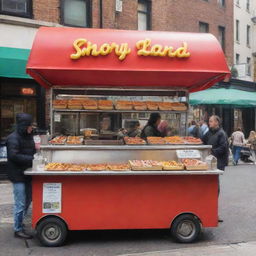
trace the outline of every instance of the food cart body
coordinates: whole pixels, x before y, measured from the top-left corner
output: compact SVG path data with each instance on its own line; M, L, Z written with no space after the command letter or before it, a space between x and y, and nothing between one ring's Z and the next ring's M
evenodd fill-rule
M42 209L43 203L42 199L44 183L62 183L61 213L55 215L61 218L66 224L69 230L96 230L119 229L169 229L175 218L182 214L188 213L197 217L201 222L203 227L216 227L218 223L218 172L214 172L210 174L206 174L202 172L197 174L193 173L170 172L156 173L111 173L103 173L96 174L81 174L37 175L33 176L33 215L32 222L34 229L42 218L48 217L52 214L43 214Z
M27 72L44 87L51 89L51 100L57 99L52 96L55 87L62 89L61 94L69 94L68 89L73 88L85 97L98 94L92 91L106 91L106 95L121 96L163 96L162 102L170 100L163 97L171 96L180 102L189 92L207 89L217 82L229 77L230 73L222 50L216 38L209 34L181 33L168 32L107 30L72 28L40 28L35 39L27 66ZM218 170L196 171L129 171L115 172L107 171L89 172L35 171L26 172L33 177L33 211L32 224L38 231L40 239L50 246L62 244L63 240L60 233L66 230L137 229L154 229L171 228L171 231L179 241L190 242L197 238L201 227L215 227L218 223L218 176L222 172ZM176 150L191 148L187 145L161 146L124 146L64 146L42 147L42 152L49 162L80 163L117 163L133 160L144 160L148 159L160 161L177 160ZM44 186L48 184L59 184L58 206L62 205L58 211L43 212L44 203ZM202 160L209 154L210 146L192 146L200 151ZM98 110L93 111L81 110L64 110L65 113L77 112L77 117L88 112L94 113L103 112ZM50 101L51 121L60 119L59 110L54 110ZM97 46L94 51L88 50L89 41ZM183 111L181 115L186 114L186 118L180 118L180 123L186 124L187 111ZM127 53L123 59L120 50ZM109 112L118 113L117 108ZM168 110L167 116L172 113ZM185 225L185 231L181 230ZM82 88L86 89L81 93Z
M120 229L168 229L172 231L175 221L182 217L190 217L184 220L185 225L191 219L199 225L197 230L190 222L191 235L185 236L184 242L191 241L198 237L201 227L216 227L218 223L218 177L222 172L218 170L198 171L107 171L37 171L26 171L26 175L32 175L33 181L33 201L32 226L41 234L50 233L52 223L47 231L43 232L41 226L47 227L47 220L60 219L66 230L97 230ZM101 162L116 163L133 159L150 159L162 161L177 158L176 151L185 148L189 150L200 150L202 159L209 154L210 146L198 145L179 145L109 146L41 146L42 155L52 162L60 161L65 163L74 162L79 163L86 162L92 164ZM45 197L44 185L59 185L57 198L59 198L57 211L45 212L45 204L49 203ZM57 244L43 241L45 245Z

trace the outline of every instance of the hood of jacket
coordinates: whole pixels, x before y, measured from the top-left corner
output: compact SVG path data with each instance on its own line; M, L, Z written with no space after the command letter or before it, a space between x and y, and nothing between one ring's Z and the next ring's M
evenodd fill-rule
M30 135L27 132L27 128L32 125L33 118L32 117L30 114L22 113L20 113L16 115L16 119L17 131L20 135L25 136Z

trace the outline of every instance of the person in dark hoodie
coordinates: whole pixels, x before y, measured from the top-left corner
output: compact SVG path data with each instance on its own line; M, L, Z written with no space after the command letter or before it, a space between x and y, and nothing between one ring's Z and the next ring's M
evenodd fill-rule
M158 113L152 113L151 112L150 117L147 123L143 129L141 133L141 137L142 139L146 139L148 137L152 137L150 136L157 137L161 137L162 135L160 131L158 129L158 125L160 124L161 120L161 115Z
M204 135L202 139L205 145L212 145L211 153L217 158L217 168L224 171L226 166L228 165L229 149L228 137L227 136L225 132L220 126L221 122L219 117L215 115L214 115L210 117L209 122L209 131Z
M8 176L9 180L13 183L14 205L14 236L19 238L29 239L33 237L29 235L23 230L23 219L26 214L28 209L31 202L32 195L31 182L31 176L24 176L24 171L28 168L32 167L33 156L36 152L35 145L32 133L33 129L32 124L32 116L24 113L16 114L16 131L15 131L7 137L6 145L7 147L7 156Z

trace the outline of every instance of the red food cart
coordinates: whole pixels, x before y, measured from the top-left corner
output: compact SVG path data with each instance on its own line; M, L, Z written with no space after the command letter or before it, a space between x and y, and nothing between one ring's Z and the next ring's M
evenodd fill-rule
M170 98L182 101L184 97L188 100L188 92L206 89L217 82L229 77L229 72L222 49L215 37L209 34L139 31L105 30L73 28L40 28L35 39L27 66L27 72L44 87L49 89L51 122L51 134L56 133L57 123L62 119L67 121L66 125L77 124L76 129L72 130L74 135L78 135L80 129L92 120L96 120L104 126L107 114L121 126L120 122L128 115L143 116L155 111L122 110L54 109L52 101L62 97L96 97L114 100L124 97L131 99L152 100L152 96L167 102ZM186 170L166 171L147 170L133 171L112 171L103 169L99 171L33 170L26 171L26 175L32 175L33 193L32 225L37 231L39 240L46 246L57 246L64 243L68 230L147 229L170 229L170 233L180 242L191 242L197 239L202 227L216 227L218 223L218 177L222 172L215 169L190 171ZM48 162L99 164L104 163L118 163L137 159L142 160L149 159L159 161L177 160L177 150L185 154L199 154L203 161L210 152L210 146L204 145L112 145L104 143L99 145L46 145L41 147L41 152ZM172 120L174 125L179 124L179 132L185 135L186 129L187 111L168 110L164 111L156 110ZM101 116L103 114L103 122L99 121ZM57 126L62 129L64 124ZM119 116L115 120L114 115Z

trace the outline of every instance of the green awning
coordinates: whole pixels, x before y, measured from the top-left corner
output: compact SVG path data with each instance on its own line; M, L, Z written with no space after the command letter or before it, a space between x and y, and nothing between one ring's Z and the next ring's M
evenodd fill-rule
M210 89L193 93L190 94L190 104L193 105L231 105L239 107L256 107L256 92L252 92L235 89L231 89L219 88L217 89Z
M0 47L0 77L17 78L22 78L31 79L31 77L30 76L26 74L26 66L30 51L29 49L10 48L8 47Z

